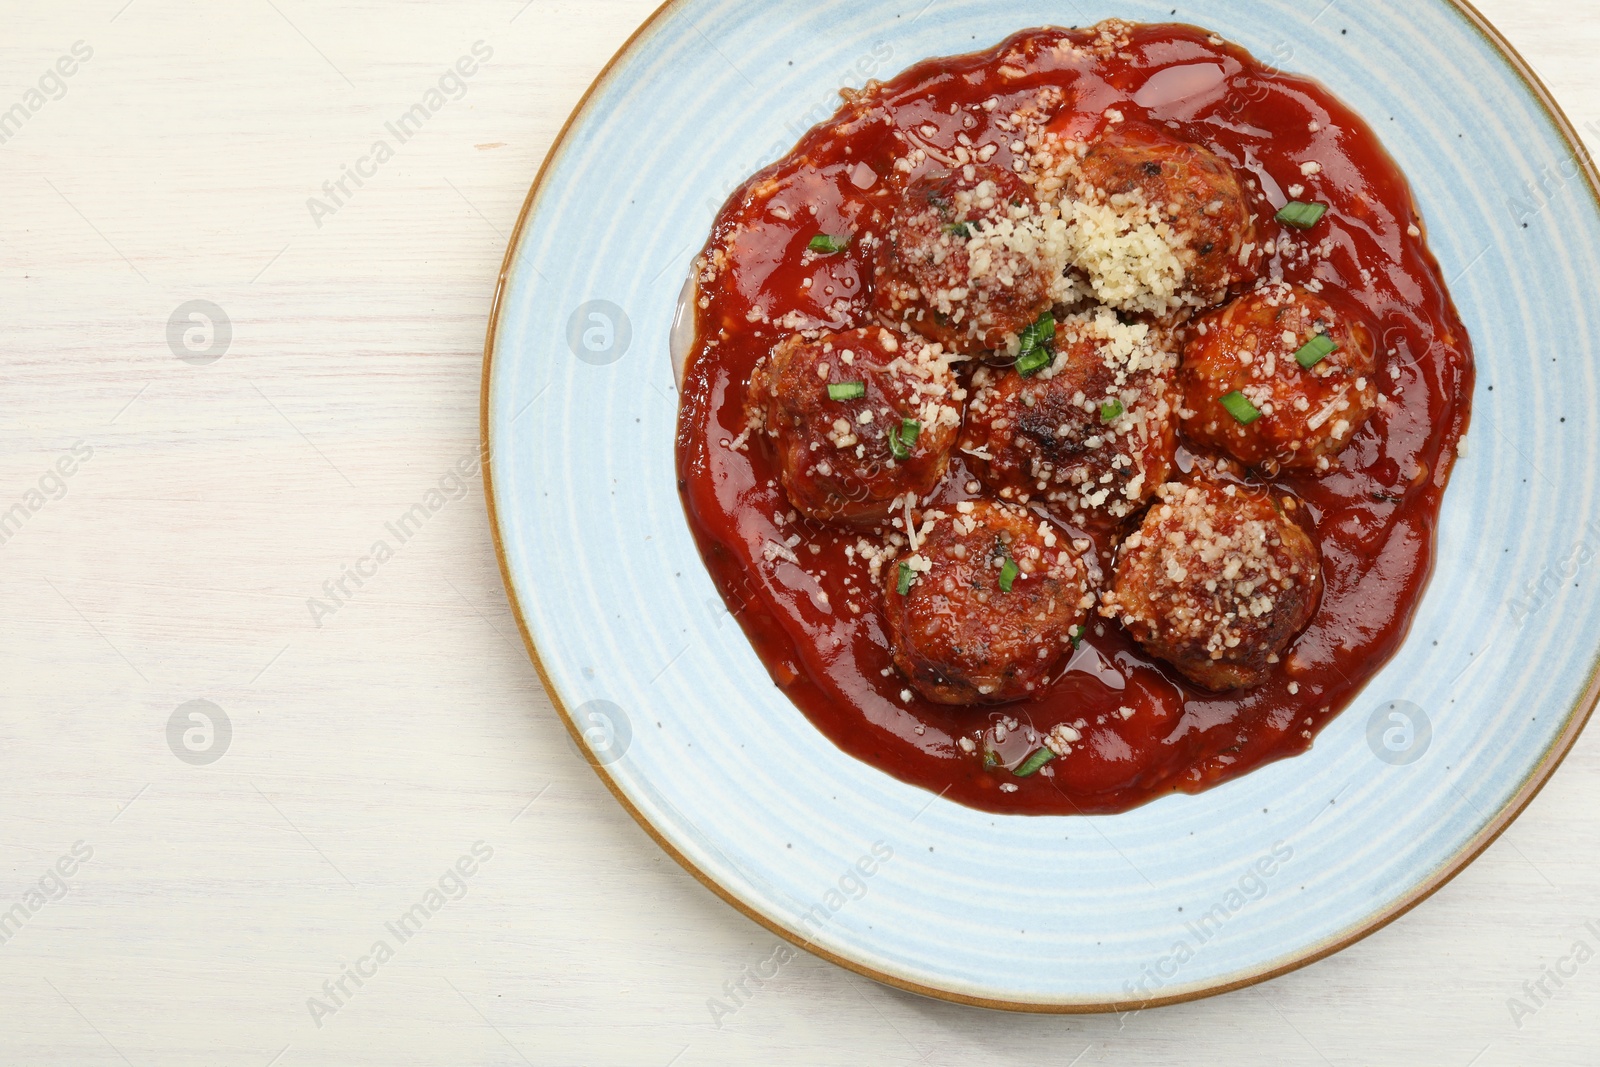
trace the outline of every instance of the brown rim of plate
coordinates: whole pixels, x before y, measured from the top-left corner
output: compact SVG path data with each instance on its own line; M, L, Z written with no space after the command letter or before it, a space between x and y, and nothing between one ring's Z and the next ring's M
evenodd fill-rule
M682 0L665 0L622 46L595 78L551 145L522 206L499 273L488 322L480 397L480 447L488 516L501 576L524 644L551 701L578 747L608 790L656 844L713 893L753 921L791 943L837 965L887 985L942 1001L1018 1013L1079 1015L1121 1013L1196 1001L1269 981L1329 957L1386 927L1438 892L1493 844L1533 801L1570 752L1600 701L1600 660L1591 671L1587 688L1569 716L1567 726L1507 803L1469 843L1404 898L1354 932L1340 936L1289 961L1244 978L1181 994L1138 1002L1094 1004L1056 1004L1004 1001L966 995L922 985L884 973L819 947L743 902L690 861L637 809L583 741L581 731L552 684L518 601L505 553L493 481L489 415L490 384L500 310L514 256L545 177L575 123L601 85L640 38ZM1530 65L1468 0L1445 0L1490 43L1540 101L1555 128L1580 163L1596 205L1600 208L1600 174L1564 111Z

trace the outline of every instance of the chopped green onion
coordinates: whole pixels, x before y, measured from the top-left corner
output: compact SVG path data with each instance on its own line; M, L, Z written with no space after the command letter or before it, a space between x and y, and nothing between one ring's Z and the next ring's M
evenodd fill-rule
M1036 321L1024 330L1019 339L1020 349L1025 352L1038 347L1054 344L1056 324L1052 313L1046 312Z
M974 230L971 222L958 222L944 225L944 232L950 234L968 238L974 237Z
M866 388L864 382L848 382L844 383L832 384L827 387L829 398L834 401L849 401L863 398L866 394Z
M908 596L915 581L915 573L908 563L900 563L898 571L897 591L900 596Z
M1014 584L1021 573L1020 569L1016 562L1008 555L1005 559L1000 573L999 584L1002 592L1010 594L1013 590Z
M892 456L897 460L906 460L910 458L915 448L921 432L921 423L915 420L903 419L899 430L891 428L886 434Z
M835 236L823 234L812 238L809 243L810 250L826 254L833 254L844 250L850 244L851 236Z
M1022 377L1030 377L1046 367L1053 362L1053 355L1047 350L1040 347L1020 356L1014 367Z
M1085 636L1085 630L1083 626L1079 625L1074 627L1070 633L1071 640L1074 651L1078 651L1080 649Z
M1055 754L1047 746L1036 751L1022 764L1012 772L1017 777L1030 777L1036 773L1055 758Z
M1249 425L1262 417L1262 413L1249 399L1239 392L1235 392L1222 397L1219 402L1240 425Z
M984 753L984 767L988 769L999 765L998 757L991 751L986 750Z
M1051 365L1055 356L1046 348L1037 348L1021 355L1014 366L1021 377L1029 378Z
M1295 355L1296 362L1305 370L1310 370L1320 363L1329 355L1338 349L1339 345L1326 334L1320 334L1304 345Z
M1053 314L1046 312L1035 322L1025 329L1019 338L1019 355L1015 368L1022 377L1029 377L1050 365L1054 358L1054 342L1056 326Z
M1103 424L1110 424L1122 416L1125 412L1125 408L1121 400L1112 400L1101 404L1100 415Z
M1321 221L1330 208L1326 204L1292 201L1276 214L1277 221L1302 230L1310 229Z

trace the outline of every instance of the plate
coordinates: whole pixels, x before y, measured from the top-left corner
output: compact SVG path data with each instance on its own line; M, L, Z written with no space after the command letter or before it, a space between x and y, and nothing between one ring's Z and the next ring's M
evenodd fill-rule
M1287 71L1318 77L1369 121L1410 178L1436 253L1475 344L1479 382L1468 449L1445 500L1436 570L1405 648L1303 757L1272 765L1198 797L1172 796L1115 818L1006 818L963 809L844 756L776 689L701 565L675 485L676 384L670 353L686 273L726 195L836 109L838 87L891 76L925 58L987 48L1017 30L1061 21L1060 0L812 0L673 0L655 14L600 76L552 150L528 197L503 268L486 346L482 424L492 525L510 599L551 698L611 791L663 848L730 904L789 940L874 979L939 998L1020 1011L1098 1012L1177 1002L1245 986L1320 959L1387 924L1437 890L1501 834L1555 770L1595 706L1600 600L1582 587L1600 576L1600 458L1586 427L1600 396L1590 342L1600 331L1592 293L1600 276L1600 180L1546 89L1480 15L1463 3L1305 5L1281 0L1207 0L1189 5L1068 2L1075 20L1187 21L1210 28Z

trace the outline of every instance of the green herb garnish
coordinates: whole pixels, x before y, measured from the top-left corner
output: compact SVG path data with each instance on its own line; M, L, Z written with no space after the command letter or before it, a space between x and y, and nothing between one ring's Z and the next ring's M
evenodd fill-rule
M814 237L809 241L809 250L826 254L833 254L843 251L851 242L851 236L835 236L823 234Z
M1247 426L1263 417L1261 411L1246 397L1240 392L1235 392L1222 397L1219 402L1240 425Z
M915 581L915 573L908 563L900 563L898 571L897 591L900 596L908 596Z
M1023 763L1013 771L1014 776L1023 778L1032 776L1055 758L1055 754L1047 746L1035 752Z
M1019 339L1020 349L1025 352L1038 347L1053 344L1056 324L1052 313L1046 312L1036 321L1024 330Z
M946 224L943 228L945 233L960 236L966 238L970 238L974 236L974 230L973 225L969 222L958 222Z
M1292 201L1276 214L1277 221L1298 229L1305 230L1312 228L1325 216L1329 209L1327 204Z
M922 428L919 421L904 419L898 429L891 428L886 434L892 456L897 460L903 461L910 458L916 446Z
M1125 412L1125 408L1121 400L1112 400L1102 404L1100 410L1100 416L1103 424L1110 424L1122 416Z
M1052 313L1046 312L1035 322L1024 330L1019 339L1019 354L1015 367L1020 375L1029 377L1053 363L1056 324Z
M1019 566L1008 554L1002 566L999 579L999 584L1002 592L1010 594L1013 590L1014 584L1021 573Z
M848 382L832 384L827 387L829 398L834 401L849 401L864 398L866 394L866 388L864 382Z
M1325 334L1320 334L1300 348L1295 357L1296 362L1305 370L1310 370L1320 363L1329 355L1338 349L1338 344Z
M1020 356L1014 367L1023 378L1030 377L1046 367L1053 362L1053 355L1047 349L1039 348Z

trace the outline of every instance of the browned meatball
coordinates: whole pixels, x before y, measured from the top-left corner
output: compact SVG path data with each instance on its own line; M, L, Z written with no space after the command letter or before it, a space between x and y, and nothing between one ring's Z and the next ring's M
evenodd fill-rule
M1042 502L1057 518L1084 528L1113 526L1135 513L1170 476L1176 447L1177 393L1170 383L1178 361L1165 347L1165 335L1144 324L1124 325L1107 309L1068 318L1057 324L1054 362L1030 377L1009 369L981 367L972 377L973 394L960 444L981 479L1004 499L1021 503Z
M1369 419L1378 401L1373 333L1361 320L1336 310L1326 299L1304 289L1280 283L1258 288L1194 324L1180 374L1183 393L1182 427L1192 440L1220 450L1271 475L1281 470L1323 473L1338 469L1337 457Z
M1120 124L1091 147L1079 165L1076 190L1079 203L1063 211L1075 216L1078 238L1074 243L1077 263L1088 275L1097 298L1124 310L1163 314L1181 305L1204 307L1223 301L1231 287L1250 277L1254 269L1255 224L1238 177L1229 165L1205 147L1177 139L1157 128ZM1118 219L1106 218L1107 209Z
M1218 692L1260 685L1293 639L1306 627L1318 607L1322 590L1320 552L1314 540L1294 518L1301 506L1292 495L1203 479L1192 483L1163 485L1140 530L1128 537L1119 550L1113 588L1103 595L1100 614L1120 620L1137 642L1202 688Z
M965 398L939 346L900 337L884 327L871 327L808 341L796 335L781 343L753 372L749 397L753 420L773 442L779 458L782 484L795 507L813 520L870 526L885 520L905 496L928 494L944 477L961 418L961 405Z
M959 504L939 520L919 548L890 570L887 586L887 614L895 664L919 694L931 701L946 705L999 704L1026 698L1041 689L1094 602L1086 587L1086 569L1064 533L1020 507L985 500Z
M970 166L959 171L928 176L911 183L896 208L884 241L879 243L873 308L886 320L905 325L961 354L1014 347L1017 339L1067 291L1065 226L1056 210L1038 205L1030 188L1007 170L986 166Z

